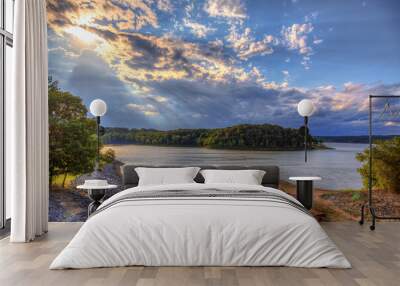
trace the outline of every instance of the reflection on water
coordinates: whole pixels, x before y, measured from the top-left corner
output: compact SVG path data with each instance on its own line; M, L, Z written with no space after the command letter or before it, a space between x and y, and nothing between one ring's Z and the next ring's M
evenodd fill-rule
M117 159L125 163L157 165L169 164L174 165L277 165L281 167L281 178L287 180L289 176L298 176L302 175L313 176L321 176L324 180L314 183L319 187L329 189L362 188L361 179L356 169L360 167L360 163L355 158L356 153L361 151L367 147L367 144L339 143L327 143L327 145L336 149L326 150L314 150L309 153L308 162L304 163L304 151L249 151L227 150L219 150L191 147L167 147L132 145L114 145L111 147L115 150Z

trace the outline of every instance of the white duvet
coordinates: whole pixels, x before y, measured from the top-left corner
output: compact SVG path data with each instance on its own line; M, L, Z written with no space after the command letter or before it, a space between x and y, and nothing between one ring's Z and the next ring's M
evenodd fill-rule
M92 217L86 222L68 245L51 264L50 269L106 267L135 265L158 266L278 266L351 268L350 264L314 218L289 205L254 199L234 199L229 198L221 198L153 199L141 201L126 201L110 206ZM127 193L153 190L201 190L205 188L214 188L231 190L250 189L264 190L283 195L293 200L293 198L279 190L260 186L217 184L195 184L190 184L138 187L128 189L115 195L104 202L99 208L106 206Z

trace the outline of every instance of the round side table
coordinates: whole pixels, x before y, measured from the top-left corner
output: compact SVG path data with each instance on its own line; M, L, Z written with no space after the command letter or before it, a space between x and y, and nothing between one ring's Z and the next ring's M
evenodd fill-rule
M94 212L98 209L97 208L101 205L101 202L105 196L107 190L110 189L114 189L118 187L117 185L113 185L95 186L84 185L81 185L77 186L77 189L86 189L89 197L92 201L89 205L88 208L88 217Z
M297 185L297 191L296 195L299 202L300 201L309 211L312 207L313 203L313 181L321 180L321 177L289 177L289 180L296 181Z

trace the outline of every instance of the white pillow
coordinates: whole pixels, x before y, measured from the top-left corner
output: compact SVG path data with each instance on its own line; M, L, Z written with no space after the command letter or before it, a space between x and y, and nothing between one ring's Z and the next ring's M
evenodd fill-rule
M261 170L212 170L207 169L200 172L204 178L206 184L215 183L243 184L254 185L261 185L264 176L266 172Z
M194 179L201 168L195 167L173 168L154 168L138 167L134 169L137 173L139 178L138 186L158 185L175 184L194 183Z

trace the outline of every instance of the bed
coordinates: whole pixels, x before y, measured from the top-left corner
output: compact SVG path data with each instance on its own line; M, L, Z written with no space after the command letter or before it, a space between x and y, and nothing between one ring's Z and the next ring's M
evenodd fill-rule
M294 198L279 190L279 168L275 166L230 167L200 166L201 169L250 169L265 170L261 185L227 184L204 184L204 179L200 173L195 177L195 183L143 186L138 186L139 178L134 165L123 165L122 170L122 179L126 189L103 202L99 208L84 224L72 240L50 265L50 269L112 267L136 265L153 266L272 266L350 268L350 263L308 211Z

